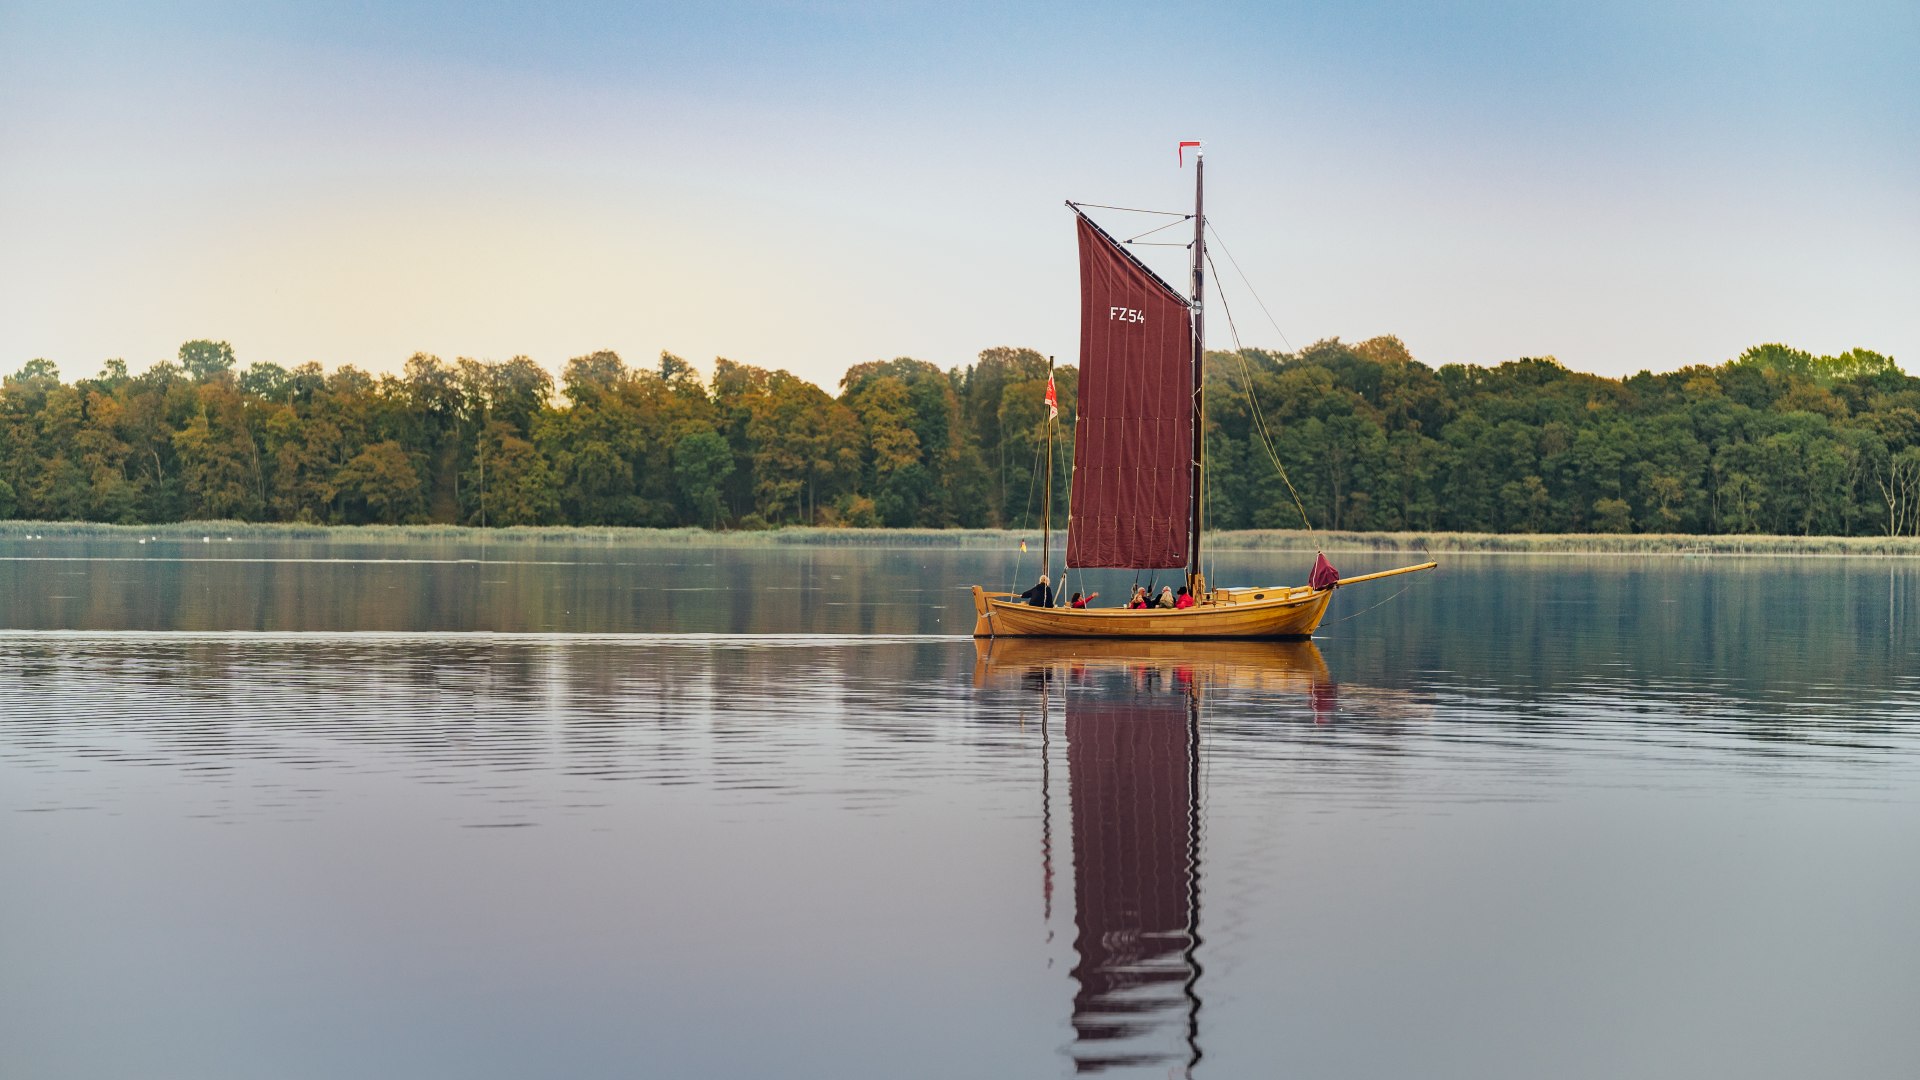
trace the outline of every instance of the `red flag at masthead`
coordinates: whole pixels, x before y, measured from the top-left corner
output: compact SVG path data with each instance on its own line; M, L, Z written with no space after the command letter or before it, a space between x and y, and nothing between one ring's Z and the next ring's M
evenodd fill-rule
M1048 408L1050 420L1057 419L1059 413L1055 386L1052 374L1049 375L1045 396L1045 402Z

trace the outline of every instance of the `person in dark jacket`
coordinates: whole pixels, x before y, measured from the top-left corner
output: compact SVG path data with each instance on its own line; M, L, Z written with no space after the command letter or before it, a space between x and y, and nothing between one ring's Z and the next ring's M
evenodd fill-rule
M1020 594L1020 598L1030 606L1051 608L1054 604L1054 595L1049 583L1049 578L1045 573L1039 576L1037 584L1025 592Z

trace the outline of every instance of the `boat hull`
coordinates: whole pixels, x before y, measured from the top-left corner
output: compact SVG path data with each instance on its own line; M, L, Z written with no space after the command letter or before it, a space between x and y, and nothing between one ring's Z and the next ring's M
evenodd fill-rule
M976 586L973 590L976 613L975 637L1149 638L1164 639L1308 639L1324 618L1333 590L1282 589L1256 599L1204 604L1182 610L1101 608L1097 609L1042 608L1000 598Z

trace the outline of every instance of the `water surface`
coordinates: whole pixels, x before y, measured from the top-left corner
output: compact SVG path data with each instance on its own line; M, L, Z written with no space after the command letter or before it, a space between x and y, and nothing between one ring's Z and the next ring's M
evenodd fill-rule
M25 1077L1302 1075L1319 1076L1913 1075L1920 1062L1920 929L1910 911L1920 888L1920 701L1912 562L1815 559L1447 557L1441 573L1342 594L1317 644L1090 648L1007 642L977 651L963 584L1031 576L1032 556L921 550L624 548L614 544L308 543L0 541L0 1075ZM1310 553L1222 558L1216 580L1266 583L1300 578ZM1351 574L1404 561L1384 555L1335 558ZM1132 577L1112 574L1091 586L1121 596Z

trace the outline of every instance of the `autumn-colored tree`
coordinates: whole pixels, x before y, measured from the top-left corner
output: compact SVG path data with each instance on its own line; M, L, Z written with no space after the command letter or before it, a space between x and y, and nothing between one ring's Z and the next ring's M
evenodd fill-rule
M345 498L361 502L374 520L392 524L408 520L417 515L422 505L421 483L411 459L399 442L389 439L368 446L340 469L335 478L335 485Z
M738 401L747 413L740 437L748 448L754 512L768 524L819 523L821 507L831 507L859 481L862 462L859 418L816 386L782 371L753 380L753 393L730 392L716 374L716 402L725 412L728 401Z
M132 478L130 466L132 447L119 433L124 421L125 408L118 399L97 385L87 391L83 425L73 438L88 485L86 517L93 520L123 523L139 521L139 490ZM119 381L124 382L125 372L122 364Z
M467 487L470 498L470 524L496 526L553 524L558 517L559 503L553 470L546 458L532 442L520 436L508 421L492 420L483 429L473 471Z

